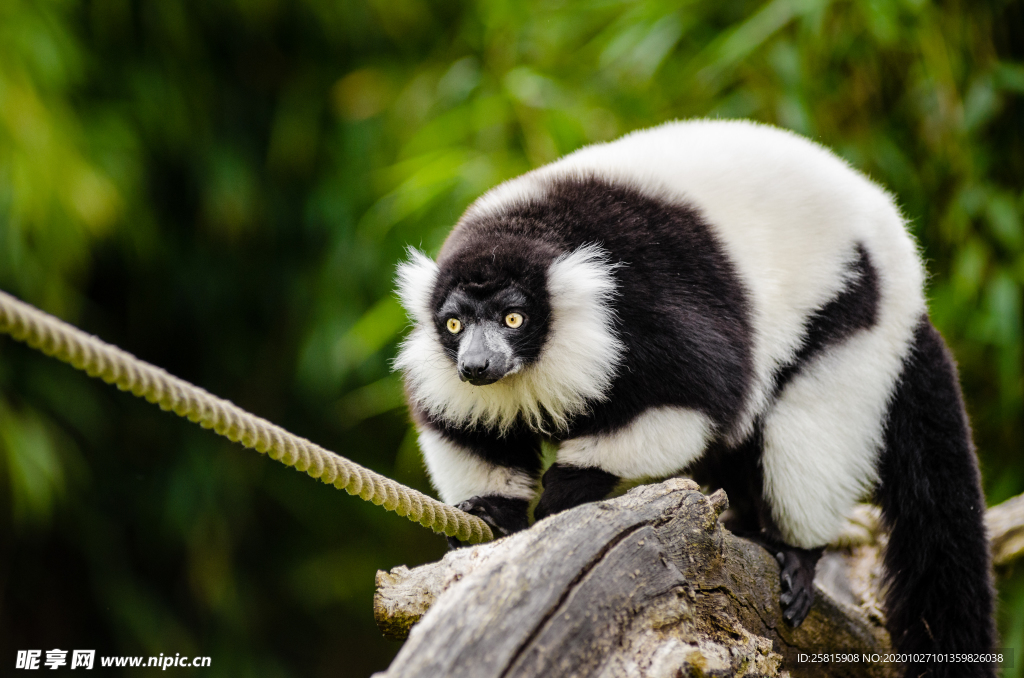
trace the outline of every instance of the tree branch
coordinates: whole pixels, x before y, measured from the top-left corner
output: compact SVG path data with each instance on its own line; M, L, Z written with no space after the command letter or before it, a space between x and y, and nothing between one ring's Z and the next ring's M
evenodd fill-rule
M374 616L387 637L408 639L389 670L378 677L618 675L660 676L679 675L784 675L783 668L794 676L886 676L897 674L897 665L871 662L817 664L797 659L800 654L828 653L882 654L890 648L878 597L881 574L880 554L885 538L876 508L862 505L818 566L816 601L806 621L796 630L781 620L777 563L766 550L723 529L717 520L728 500L722 491L705 497L691 480L673 479L661 484L640 487L617 499L585 505L537 523L532 529L492 543L454 551L436 563L378 573ZM1024 549L1024 498L1019 497L989 511L988 521L997 563L1005 563Z
M1024 495L1020 495L989 509L986 514L986 522L993 554L993 562L998 566L1005 566L1024 555Z

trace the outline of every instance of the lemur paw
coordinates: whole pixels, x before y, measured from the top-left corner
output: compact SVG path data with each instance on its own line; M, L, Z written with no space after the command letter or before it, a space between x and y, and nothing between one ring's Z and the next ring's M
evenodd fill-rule
M528 504L527 500L491 495L489 496L475 496L456 505L457 508L480 518L490 526L496 537L503 536L528 528L528 519L527 514ZM466 545L455 537L448 537L449 548L454 549Z
M815 567L823 551L821 548L809 550L789 547L774 554L781 567L780 572L781 589L780 602L783 608L783 618L793 627L799 626L807 615L814 601L814 585Z

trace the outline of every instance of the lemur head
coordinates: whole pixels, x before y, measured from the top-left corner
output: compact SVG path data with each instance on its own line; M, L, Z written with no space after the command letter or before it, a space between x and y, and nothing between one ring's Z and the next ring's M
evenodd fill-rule
M394 365L403 372L411 402L430 416L460 425L477 423L505 430L518 420L540 431L566 427L573 414L586 410L588 401L604 398L621 358L622 346L613 329L614 267L597 244L569 250L534 232L516 233L488 228L486 223L463 221L446 242L436 262L412 249L409 260L398 268L399 295L415 326L402 346Z
M460 379L475 386L486 386L519 372L537 360L544 345L550 322L550 305L546 271L556 253L546 251L536 243L506 242L489 243L487 248L464 247L443 252L438 263L439 270L431 298L432 319L439 341L452 361Z

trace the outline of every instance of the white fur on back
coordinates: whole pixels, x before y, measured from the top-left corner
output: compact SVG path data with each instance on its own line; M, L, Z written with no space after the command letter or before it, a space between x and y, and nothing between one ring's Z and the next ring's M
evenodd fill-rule
M475 496L498 496L530 500L536 492L538 482L523 471L491 464L472 452L446 439L439 433L431 429L421 429L419 442L430 477L442 500L452 505Z
M559 449L557 461L581 467L597 467L625 479L638 479L646 477L662 477L677 473L701 456L710 440L714 429L713 424L707 416L695 410L679 407L660 407L647 410L625 427L609 434L579 437L563 442Z
M519 417L535 430L565 429L574 415L586 412L588 401L599 401L605 398L625 349L615 333L610 300L615 293L614 266L598 246L586 246L559 257L549 266L548 279L551 313L548 335L537 361L488 386L475 386L460 380L455 366L438 341L429 314L422 321L415 311L420 291L405 287L405 278L400 278L400 291L406 306L414 316L417 325L402 346L394 365L405 374L408 388L414 401L433 416L454 425L482 424L504 433Z

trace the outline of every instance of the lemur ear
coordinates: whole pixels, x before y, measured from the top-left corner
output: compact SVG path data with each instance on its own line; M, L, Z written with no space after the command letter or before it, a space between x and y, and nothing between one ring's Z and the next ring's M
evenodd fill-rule
M415 323L422 325L430 325L433 321L433 314L430 302L439 271L437 264L422 252L414 248L410 247L406 250L410 260L400 263L397 269L396 283L400 302Z

